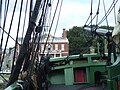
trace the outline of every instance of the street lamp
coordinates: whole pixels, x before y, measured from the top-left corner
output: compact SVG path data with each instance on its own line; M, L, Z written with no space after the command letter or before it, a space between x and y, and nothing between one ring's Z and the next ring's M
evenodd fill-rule
M49 54L52 46L50 45L52 44L48 44L48 54Z

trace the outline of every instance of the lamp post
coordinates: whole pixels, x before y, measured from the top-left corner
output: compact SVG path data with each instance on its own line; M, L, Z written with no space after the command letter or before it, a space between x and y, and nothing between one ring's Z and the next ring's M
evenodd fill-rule
M52 46L50 45L52 44L48 44L48 54L49 54Z

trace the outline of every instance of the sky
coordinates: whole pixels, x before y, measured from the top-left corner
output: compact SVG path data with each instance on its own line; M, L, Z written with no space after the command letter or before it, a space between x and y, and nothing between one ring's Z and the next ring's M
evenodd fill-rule
M87 19L90 14L91 8L91 0L63 0L63 4L61 12L60 21L59 19L58 31L60 31L55 33L57 34L55 35L60 36L60 33L62 33L62 29L65 28L67 29L65 30L68 30L74 26L84 26L85 23ZM99 6L100 11L99 9L98 21L102 20L101 19L105 14L103 6L103 0L100 0L100 7ZM107 21L108 19L108 23L110 26L114 26L115 25L114 12L113 10L109 16L108 15ZM99 0L93 0L93 4L92 7L93 11L93 15L91 16L94 16L96 14L98 6L98 2ZM106 12L110 6L111 5L113 0L104 0L105 4ZM116 15L118 10L119 9L120 1L120 0L118 0L117 4L115 8L116 10ZM101 25L107 25L106 23L106 19ZM93 22L93 24L96 24L96 18Z
M74 26L84 26L85 23L87 19L90 14L91 8L91 0L63 0L60 16L58 25L57 30L55 36L57 37L61 37L62 35L63 28L65 28L67 30L71 29ZM20 0L18 0L18 4L14 19L13 20L13 24L11 30L12 30L10 34L14 39L16 35L15 34L17 30L14 28L17 28L18 19L20 6L19 7L20 3L19 4ZM5 29L8 33L9 27L9 26L12 14L13 7L14 5L12 4L16 1L14 0L9 0L11 1L10 3L10 7L8 11L7 21L5 22L7 22L5 28ZM100 0L100 4L99 10L98 21L98 23L105 14L103 6L103 0ZM114 12L113 10L110 15L109 15L107 19L110 26L114 26L115 25ZM92 8L93 10L92 9L93 13L92 16L94 16L96 14L98 6L98 2L99 0L93 0ZM104 0L105 4L106 12L112 3L113 1L113 0ZM58 12L57 12L54 23L53 24L52 30L51 33L53 35L55 29L57 18ZM120 0L118 0L116 7L115 6L116 12L116 16L117 14L117 12L119 8L120 2ZM55 6L57 2L57 0L54 0L53 4L52 5L52 11L56 10L55 9ZM25 11L25 7L23 11L22 14L22 19L20 29L22 29L24 13ZM14 41L9 40L9 45L10 47L14 46L14 43L11 43ZM106 20L100 25L107 25ZM26 0L23 0L23 2L24 6L25 6ZM28 23L27 20L28 22L28 16L27 19L25 23L26 23L26 27ZM96 24L96 19L91 23ZM6 34L4 37L4 41L7 36ZM22 34L20 34L19 36L20 38ZM58 10L59 12L59 7ZM3 24L3 19L2 22ZM2 17L4 17L3 15ZM1 36L1 32L0 34ZM27 13L28 15L28 12ZM53 13L52 14L53 16ZM27 30L27 27L26 28Z

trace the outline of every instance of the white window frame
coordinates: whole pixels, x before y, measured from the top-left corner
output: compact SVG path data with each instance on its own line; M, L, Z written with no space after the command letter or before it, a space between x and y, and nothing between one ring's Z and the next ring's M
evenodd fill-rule
M61 50L64 51L65 49L64 48L64 44L61 44Z
M58 50L58 44L55 44L55 50Z
M45 50L44 49L44 44L41 44L41 51Z

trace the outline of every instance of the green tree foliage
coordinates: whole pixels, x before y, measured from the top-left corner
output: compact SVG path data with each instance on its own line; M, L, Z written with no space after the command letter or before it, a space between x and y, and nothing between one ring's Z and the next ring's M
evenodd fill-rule
M111 26L100 26L100 28L112 30L115 28Z
M85 32L82 27L79 27L75 26L71 29L69 29L68 33L69 47L69 51L70 55L72 55L79 54L83 52L88 48L90 43L86 43L85 37L84 36L85 34L89 36L89 33Z
M72 55L89 52L89 50L88 50L91 45L95 47L96 49L97 47L97 39L99 38L94 38L96 37L92 38L92 34L89 32L88 31L84 31L82 27L80 27L74 26L73 28L69 29L68 33L68 37L67 35L69 42L69 51L70 55ZM113 30L114 27L108 26L110 27L104 26L100 26L100 28L106 29ZM86 35L86 39L85 37ZM96 50L97 52L97 49Z

